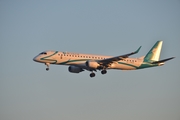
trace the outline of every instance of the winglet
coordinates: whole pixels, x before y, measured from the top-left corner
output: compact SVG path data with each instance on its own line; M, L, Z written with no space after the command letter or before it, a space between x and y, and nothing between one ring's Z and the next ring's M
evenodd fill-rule
M138 53L142 46L140 46L134 53L136 53L134 54Z
M128 54L123 55L120 57L127 58L128 58L128 56L138 53L142 46L141 46L134 52L132 52Z

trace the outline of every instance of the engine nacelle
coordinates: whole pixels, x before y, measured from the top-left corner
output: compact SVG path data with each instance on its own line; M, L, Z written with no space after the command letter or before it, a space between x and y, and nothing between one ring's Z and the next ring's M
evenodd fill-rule
M96 69L100 66L96 61L88 60L90 61L86 61L86 66L92 69Z
M75 66L69 66L68 70L70 71L68 72L74 73L78 73L84 71L82 68Z

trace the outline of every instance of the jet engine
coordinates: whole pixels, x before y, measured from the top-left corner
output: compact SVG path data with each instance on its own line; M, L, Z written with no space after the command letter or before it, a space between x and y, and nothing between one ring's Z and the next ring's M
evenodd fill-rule
M90 61L86 61L86 66L93 69L97 69L100 65L95 61L89 60Z
M79 73L83 71L85 71L81 68L76 66L69 66L69 69L68 67L69 72L74 73Z

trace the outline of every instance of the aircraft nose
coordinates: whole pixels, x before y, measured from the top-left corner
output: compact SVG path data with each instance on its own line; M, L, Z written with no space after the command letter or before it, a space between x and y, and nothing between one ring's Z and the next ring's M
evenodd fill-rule
M37 57L35 57L34 56L33 61L37 62Z

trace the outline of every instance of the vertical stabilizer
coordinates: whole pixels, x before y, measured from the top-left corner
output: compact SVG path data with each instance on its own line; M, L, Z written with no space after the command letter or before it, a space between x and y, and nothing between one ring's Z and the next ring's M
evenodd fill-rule
M155 61L159 61L161 50L163 41L157 41L155 44L147 54L144 59L145 62Z

